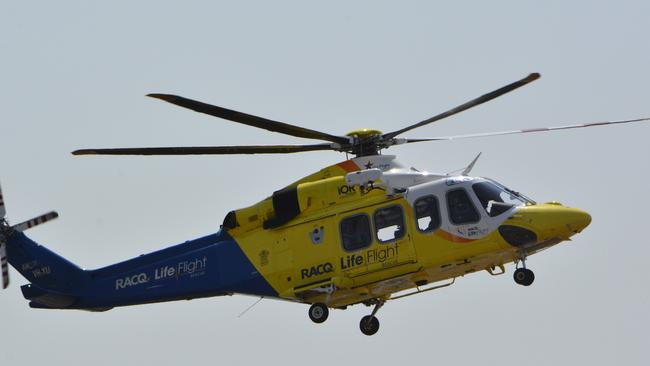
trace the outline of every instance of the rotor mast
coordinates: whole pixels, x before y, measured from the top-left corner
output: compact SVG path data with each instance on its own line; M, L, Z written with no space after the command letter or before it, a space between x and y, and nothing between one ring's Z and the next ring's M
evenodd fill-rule
M383 133L381 131L374 129L364 128L351 131L345 135L351 138L351 151L345 151L357 157L376 155L379 155L378 143Z

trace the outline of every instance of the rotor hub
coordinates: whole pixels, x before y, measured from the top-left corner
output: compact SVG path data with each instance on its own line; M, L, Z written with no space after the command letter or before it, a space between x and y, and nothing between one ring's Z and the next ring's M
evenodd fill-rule
M365 139L370 138L376 136L380 136L384 133L383 132L375 129L363 128L364 129L359 129L351 131L346 134L346 136L355 138L360 139Z
M358 157L362 156L377 155L382 147L378 144L383 134L381 131L374 129L365 128L354 130L346 134L346 136L351 138L351 143L347 151Z

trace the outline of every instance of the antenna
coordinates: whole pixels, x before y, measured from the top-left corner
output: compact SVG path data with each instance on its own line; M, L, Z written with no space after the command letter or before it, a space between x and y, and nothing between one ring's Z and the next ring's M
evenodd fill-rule
M466 176L470 173L473 168L475 164L481 155L482 153L481 151L462 172L461 174L462 176Z
M241 318L244 315L255 306L265 298L262 296L254 303L247 308L241 313L237 316L237 318Z

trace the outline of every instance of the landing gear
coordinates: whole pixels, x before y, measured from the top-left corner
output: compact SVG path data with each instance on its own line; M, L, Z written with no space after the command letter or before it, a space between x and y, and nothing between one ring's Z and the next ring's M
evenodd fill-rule
M308 313L308 314L311 320L315 323L322 323L326 321L328 317L329 313L329 311L326 305L322 303L316 303L312 305L311 306Z
M380 325L379 321L376 317L371 315L367 315L362 318L360 322L360 329L363 334L370 336L376 334L379 329Z
M363 317L360 322L360 329L362 333L368 336L374 335L379 329L380 325L379 321L375 316L379 309L385 304L385 300L381 299L376 299L378 300L374 300L375 306L371 314Z
M526 268L525 259L525 255L521 257L522 268L518 268L514 271L513 276L514 281L518 284L524 286L530 286L534 282L535 276L532 270ZM518 262L516 262L516 266L518 267Z
M513 275L514 280L517 284L525 286L529 286L533 283L535 278L534 273L532 270L525 268L520 268L516 269Z

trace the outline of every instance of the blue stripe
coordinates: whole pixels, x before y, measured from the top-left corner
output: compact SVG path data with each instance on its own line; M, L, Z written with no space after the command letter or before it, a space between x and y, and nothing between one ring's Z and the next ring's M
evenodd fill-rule
M228 239L219 243L217 247L217 255L219 271L221 276L221 282L224 290L231 292L245 294L276 297L278 294L271 286L268 282L257 270L246 256L237 242L228 234L224 232L224 234Z
M22 262L30 260L31 255L36 255L39 264L45 265L52 260L59 265L51 266L52 272L46 277L54 283L76 284L73 288L52 288L50 283L29 278L33 282L38 282L39 287L46 292L55 290L59 294L75 297L76 301L68 308L101 308L221 295L234 293L270 297L277 297L277 293L251 263L235 240L225 230L220 232L95 270L74 272L62 271L62 262L73 268L78 268L45 248L37 245L22 235L13 242L15 254L20 253L20 260L11 264L18 268ZM26 244L31 248L30 252L17 249ZM38 302L38 298L29 296L30 300ZM34 295L39 292L31 291Z

